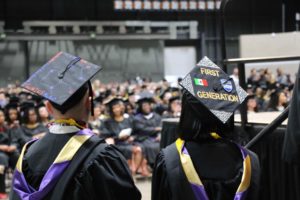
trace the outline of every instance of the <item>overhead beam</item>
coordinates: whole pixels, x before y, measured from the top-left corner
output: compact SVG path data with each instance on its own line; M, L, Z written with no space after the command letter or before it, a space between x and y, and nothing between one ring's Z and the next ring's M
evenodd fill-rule
M50 34L38 35L29 34L31 35L15 34L7 34L5 40L14 41L55 41L62 40L60 41L67 40L118 40L165 40L170 39L170 35L168 34L126 34L120 35L122 34L111 35L113 34L105 35L99 35L95 34L91 35L90 34L80 35L73 34L63 35L54 35Z
M84 28L88 28L91 33L102 34L115 34L116 29L118 31L117 34L121 35L126 34L130 31L136 34L162 34L164 33L169 34L171 39L177 39L181 37L182 30L185 30L187 34L185 39L198 39L198 21L158 21L160 22L152 21L23 21L23 32L25 35L35 33L34 29L42 28L46 28L47 34L54 35L58 34L57 29L61 27L66 28L71 28L71 32L64 34L71 34L71 33L79 35L83 33L81 29Z

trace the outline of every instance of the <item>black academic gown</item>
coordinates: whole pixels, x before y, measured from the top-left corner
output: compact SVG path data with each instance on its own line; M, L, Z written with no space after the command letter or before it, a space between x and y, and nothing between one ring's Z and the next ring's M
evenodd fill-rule
M132 146L133 144L128 142L125 140L123 140L119 139L119 133L124 129L130 128L133 129L133 122L132 118L124 118L124 120L120 122L117 121L111 118L109 118L104 121L102 126L101 129L101 136L105 137L106 138L111 137L115 139L115 143L117 147L118 147L125 157L127 159L131 159L132 157Z
M29 128L25 125L21 125L21 130L23 133L23 137L25 138L26 142L30 141L32 138L34 136L38 134L47 132L49 130L41 123L40 123L34 128Z
M115 199L129 199L136 200L141 199L141 194L134 184L127 165L126 161L120 152L113 146L105 144L102 144L95 147L84 160L80 165L73 176L63 192L63 199L66 200L83 200L104 199L108 200ZM37 190L44 175L62 148L66 143L75 133L63 134L57 134L47 133L44 137L31 145L24 157L23 164L23 172L29 184ZM58 188L54 188L44 199L59 200L52 195ZM18 195L12 191L10 200L19 200ZM83 145L76 154L73 160L76 160L76 156L85 150ZM71 170L72 162L67 170ZM59 185L61 180L57 181Z
M0 164L1 168L2 166L6 167L4 171L0 171L0 191L1 193L5 193L5 177L6 169L9 167L14 168L17 162L17 160L19 156L18 150L13 151L15 152L10 152L0 151ZM0 134L0 145L13 145L11 142L11 138L8 129L5 127L1 127Z
M16 164L19 154L18 150L17 150L13 152L6 152L0 151L0 165L4 165L6 167L10 166L10 167L14 168ZM12 143L11 136L9 130L6 128L5 128L0 131L0 145L6 145L11 146L16 145Z
M134 118L134 133L137 141L139 142L143 149L143 153L144 153L147 160L150 165L154 165L155 159L158 153L159 153L160 147L159 141L156 140L156 138L160 132L155 130L156 127L160 127L161 125L161 117L157 114L153 112L153 116L149 119L147 119L144 115L140 114L136 115Z
M239 149L234 145L219 141L217 142L213 141L205 144L201 144L194 142L187 142L186 147L189 152L196 170L205 188L207 194L210 200L234 200L234 195L241 181L243 167L241 154ZM175 144L173 143L158 154L153 174L152 185L152 200L196 200L194 194L183 170ZM248 150L251 160L252 173L250 186L246 200L254 200L258 199L259 181L259 164L257 156ZM172 167L167 167L167 165Z
M282 153L283 159L288 162L291 163L299 165L300 163L300 125L299 121L300 117L300 84L299 80L300 74L300 67L299 67L297 76L293 91L293 96L290 105L288 117L288 122L284 139Z
M29 138L26 136L25 135L21 128L22 127L17 126L17 127L10 128L9 130L9 134L11 142L11 145L15 145L17 148L20 153L22 148L25 145Z

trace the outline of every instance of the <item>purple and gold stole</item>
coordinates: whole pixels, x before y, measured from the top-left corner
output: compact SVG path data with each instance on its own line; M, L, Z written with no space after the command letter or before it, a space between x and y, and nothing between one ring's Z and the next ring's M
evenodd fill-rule
M178 138L176 142L176 147L178 151L183 169L186 176L190 184L194 194L197 200L209 200L203 184L202 183L194 167L193 163L189 154L185 146L185 141L179 138ZM250 185L251 175L251 162L250 157L247 152L244 148L238 145L237 145L239 148L241 152L243 159L243 173L242 177L241 182L237 190L235 195L234 200L241 200L245 199L247 190L248 189Z
M92 131L88 129L83 129L69 139L45 174L41 182L38 190L35 189L28 184L22 172L22 164L24 155L28 145L32 143L37 140L33 140L27 143L23 148L20 156L17 163L13 181L13 189L19 196L23 200L38 200L42 199L52 190L63 173L66 170L75 154L80 148L88 139L94 135Z

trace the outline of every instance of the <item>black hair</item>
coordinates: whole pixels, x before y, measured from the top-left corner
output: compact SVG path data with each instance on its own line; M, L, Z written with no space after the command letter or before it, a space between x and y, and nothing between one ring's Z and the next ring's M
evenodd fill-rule
M20 113L16 105L16 107L14 106L9 106L11 105L7 106L6 107L4 111L5 111L5 117L8 124L10 124L14 122L10 119L9 112L11 110L16 110L17 112L17 118L16 120L20 121L21 117Z
M37 122L40 122L40 119L39 114L36 108L34 107L30 107L25 109L23 114L22 117L22 123L24 124L28 124L29 122L29 113L30 111L34 111L37 116Z
M273 91L270 97L269 103L268 104L267 109L270 110L278 111L277 107L279 102L279 95L284 92L283 91L282 89L275 89L277 90ZM285 105L284 106L285 108Z
M192 141L197 141L205 139L211 138L210 133L215 132L221 136L226 138L230 137L231 128L228 123L224 124L218 119L204 106L193 96L187 91L183 89L182 102L182 109L179 124L179 137L187 141L194 140Z
M126 113L130 114L128 112L128 108L129 106L132 110L134 115L135 111L135 107L131 104L129 103L125 103L125 113Z
M168 110L170 112L172 112L171 104L175 101L180 100L180 97L178 96L174 96L176 97L173 97L169 99Z
M114 118L113 107L113 106L124 102L120 99L114 99L116 100L112 100L108 105L108 111L111 118Z
M143 103L149 103L150 105L155 101L151 98L142 98L144 99L140 99L137 103L138 103L137 112L138 113L144 114L142 110L142 107Z

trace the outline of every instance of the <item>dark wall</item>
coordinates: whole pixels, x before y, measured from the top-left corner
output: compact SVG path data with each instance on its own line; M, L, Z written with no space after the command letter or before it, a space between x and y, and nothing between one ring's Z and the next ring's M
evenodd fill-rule
M164 74L164 58L163 56L164 42L157 40L137 40L135 41L58 41L54 42L42 41L36 41L28 42L29 52L29 57L30 75L34 72L55 54L60 51L68 52L74 55L79 55L83 58L91 62L102 66L103 70L95 76L104 82L117 81L119 82L134 78L137 76L144 77L150 77L155 81L163 80ZM23 42L0 41L0 87L17 80L21 82L25 80L25 59L24 48L26 44Z
M219 64L222 63L220 36L220 27L219 12L206 11L190 12L169 12L117 11L113 11L113 0L28 0L24 1L16 0L0 0L0 20L5 20L7 29L15 29L22 28L22 21L27 20L151 20L156 21L197 20L199 23L199 32L201 35L201 49L198 45L200 42L196 41L197 51L199 57L206 55ZM300 11L300 0L232 0L226 5L225 20L225 27L227 58L239 57L239 45L238 36L242 34L282 32L282 3L286 4L286 17L285 21L286 27L285 31L295 31L295 13Z
M206 19L213 18L215 14L211 12L160 12L159 15L155 12L117 12L113 10L113 0L29 0L23 1L17 0L0 0L0 20L5 20L8 28L20 28L22 20L127 20L198 20L203 26ZM293 31L295 27L295 12L300 12L300 0L295 0L233 0L228 3L226 14L230 22L236 20L234 24L236 27L235 29L239 30L239 26L245 24L250 27L250 32L268 32L280 30L281 20L281 5L283 1L285 1L286 7L286 17L287 31Z

